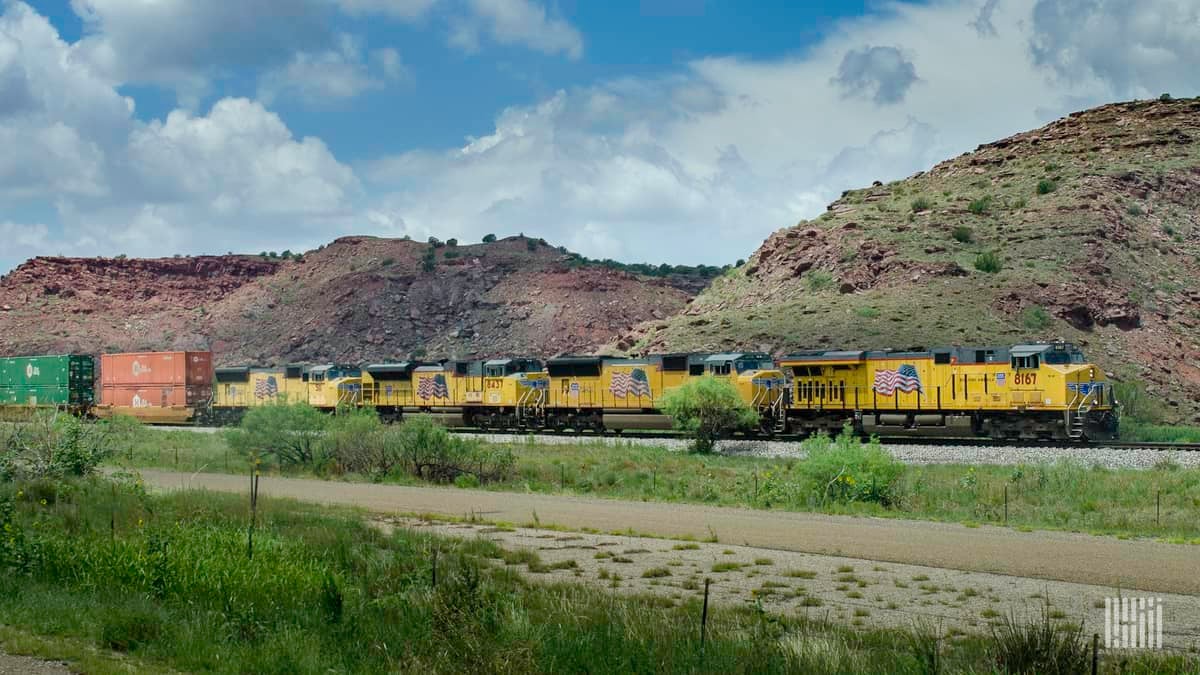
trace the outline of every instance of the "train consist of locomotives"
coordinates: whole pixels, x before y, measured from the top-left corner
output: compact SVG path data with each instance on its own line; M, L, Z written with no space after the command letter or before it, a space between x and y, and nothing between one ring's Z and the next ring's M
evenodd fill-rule
M250 408L283 401L304 403L329 412L345 406L370 407L389 422L414 414L430 414L448 426L483 429L600 432L634 429L668 429L673 425L660 404L667 392L698 376L728 379L743 400L759 413L759 427L742 431L749 435L806 434L849 426L864 434L1081 441L1115 439L1118 429L1118 403L1102 370L1087 362L1080 348L1058 342L999 347L955 347L916 351L808 351L777 358L762 353L666 354L633 359L598 356L570 356L547 359L507 358L489 360L214 368L209 352L157 352L101 355L98 369L93 356L75 355L0 358L0 412L11 415L46 406L99 417L126 413L149 423L236 424Z

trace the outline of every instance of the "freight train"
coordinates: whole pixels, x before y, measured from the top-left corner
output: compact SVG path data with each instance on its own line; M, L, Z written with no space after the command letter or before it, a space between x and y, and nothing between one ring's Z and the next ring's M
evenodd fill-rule
M750 435L807 434L850 427L860 433L887 436L942 436L1037 440L1109 440L1117 437L1120 407L1102 370L1087 361L1078 346L1057 342L998 347L956 347L909 351L806 351L775 358L763 353L689 353L654 355L634 359L602 356L564 356L544 360L526 357L483 360L215 368L209 352L157 352L101 355L98 381L93 357L81 355L0 358L0 414L52 406L99 417L126 413L149 423L236 424L250 408L280 402L302 402L329 412L348 406L373 408L387 422L415 414L430 414L448 426L496 430L542 430L562 432L618 432L628 429L670 429L673 421L662 410L663 395L694 377L726 379L759 416L759 426L739 432Z

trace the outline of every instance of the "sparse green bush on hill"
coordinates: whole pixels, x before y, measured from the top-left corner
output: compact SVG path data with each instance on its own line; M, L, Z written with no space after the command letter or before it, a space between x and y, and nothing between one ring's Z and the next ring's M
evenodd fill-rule
M1051 193L1057 190L1058 185L1054 180L1046 179L1041 179L1037 185L1037 192L1039 195L1043 195Z
M758 421L758 414L744 402L732 383L727 380L707 375L703 377L692 378L682 385L668 391L663 401L663 410L673 418L675 427L688 433L692 438L692 447L697 452L710 452L718 439L736 430L754 427Z
M537 251L539 244L538 240L532 239L526 239L527 250L531 252Z
M496 235L490 233L485 235L482 239L483 243L494 243L497 239Z
M994 274L1000 272L1002 268L1002 263L999 257L993 252L990 251L979 254L974 261L974 267L980 271Z
M1040 331L1049 327L1052 322L1052 317L1042 306L1033 306L1025 309L1021 314L1023 327L1033 331Z
M961 225L954 228L952 234L953 239L961 243L969 243L973 241L973 231L970 227Z
M814 292L818 292L830 288L833 284L833 276L828 272L821 270L815 270L805 274L805 282L809 291Z
M129 418L121 417L95 424L85 423L75 416L54 411L40 411L23 424L0 424L0 481L84 476L92 473L97 465L111 455L128 433Z
M983 215L990 211L991 205L993 200L991 196L984 196L984 197L971 201L968 206L968 210L973 214L978 215Z
M915 213L926 211L932 208L932 201L926 197L920 196L911 202L911 210Z
M459 241L455 238L450 238L446 240L446 245L449 247L457 247Z
M866 306L855 308L855 313L859 316L865 318L874 318L880 316L880 311L874 307Z

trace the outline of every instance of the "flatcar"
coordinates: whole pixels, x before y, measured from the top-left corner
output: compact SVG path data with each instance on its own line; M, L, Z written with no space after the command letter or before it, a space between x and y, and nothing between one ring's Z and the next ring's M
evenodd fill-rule
M919 351L808 351L779 358L780 367L790 378L786 428L797 433L839 429L848 424L863 433L926 436L969 436L999 439L1053 440L1106 440L1118 437L1117 401L1102 370L1087 362L1081 350L1073 344L1061 342L997 347L951 347Z

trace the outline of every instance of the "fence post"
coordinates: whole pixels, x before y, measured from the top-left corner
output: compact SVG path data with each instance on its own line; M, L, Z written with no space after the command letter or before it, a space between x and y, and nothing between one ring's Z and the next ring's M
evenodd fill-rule
M1156 491L1156 526L1161 526L1161 488Z
M706 626L708 610L709 590L711 580L706 578L702 611L700 638L701 656L703 654L706 636Z
M1097 675L1098 671L1098 640L1099 636L1097 632L1093 634L1092 648L1091 671L1092 675Z
M432 586L436 588L437 582L437 568L438 550L436 546L432 550Z
M1008 520L1008 492L1007 483L1004 486L1004 524L1006 527Z
M754 471L753 475L754 477L754 502L757 503L758 487L758 478L757 471Z
M565 463L560 465L560 492L565 490Z

